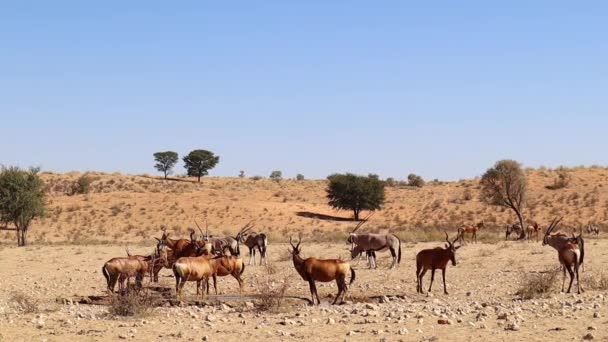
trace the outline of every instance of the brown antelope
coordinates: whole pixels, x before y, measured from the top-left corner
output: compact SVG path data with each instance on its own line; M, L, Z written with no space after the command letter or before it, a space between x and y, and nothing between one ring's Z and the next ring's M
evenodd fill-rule
M541 229L539 225L535 222L533 225L529 225L527 229L528 236L528 240L531 240L534 235L537 242L539 240L539 236Z
M106 280L109 293L113 293L117 281L119 283L119 291L124 290L124 281L134 276L136 277L136 286L141 289L143 279L146 273L150 273L153 269L154 265L159 262L163 265L167 265L167 250L165 245L161 243L157 247L155 253L149 256L143 257L138 256L130 257L121 257L113 258L106 262L102 268L102 272Z
M506 227L506 231L505 240L507 240L510 238L511 234L515 234L516 238L520 238L519 237L521 234L522 229L520 225L518 224L507 224Z
M241 277L245 269L245 265L243 261L240 257L232 256L218 256L216 257L210 257L209 261L213 270L213 274L212 275L215 293L217 296L217 276L222 277L230 275L236 279L239 285L239 292L242 292L243 285L243 281ZM209 286L207 283L207 294L209 294Z
M166 232L166 227L162 227L163 234L160 239L155 238L157 241L161 242L173 251L175 259L186 256L193 256L200 255L200 250L197 244L194 235L194 230L190 227L190 240L186 239L177 239L177 240L169 238L169 233Z
M436 269L441 269L444 289L444 294L448 294L446 285L445 276L446 269L448 261L451 261L453 266L456 266L455 252L462 246L453 246L459 238L459 235L451 242L449 241L447 231L446 234L446 243L445 248L437 247L433 249L426 249L419 252L416 257L416 266L417 288L418 293L424 294L422 282L424 276L428 269L431 269L431 279L428 291L430 293L432 286Z
M591 224L588 224L586 229L588 234L590 235L593 234L597 236L599 236L599 234L600 230L598 225L590 223Z
M183 257L178 259L174 264L172 268L176 281L176 298L181 301L181 295L183 287L187 281L196 281L197 283L196 290L197 288L197 295L201 294L203 299L205 296L205 291L199 292L203 285L208 286L208 281L209 277L213 276L214 271L209 260L209 256L205 255L195 257Z
M483 220L473 225L469 225L463 224L458 230L458 234L457 239L460 240L461 245L465 245L465 240L464 238L466 233L470 233L471 235L471 240L475 242L476 244L477 240L477 231L484 227L484 222Z
M584 263L584 241L581 233L577 236L569 237L561 233L551 234L563 218L555 218L550 225L545 233L542 245L549 245L558 251L558 259L562 267L563 274L562 291L563 293L565 283L566 271L569 273L570 281L567 293L570 293L574 278L576 275L577 285L577 293L584 291L581 286L579 276L579 267Z
M312 258L303 259L300 255L300 251L301 236L295 247L290 236L290 244L292 248L291 253L294 266L296 270L303 280L308 281L312 299L311 304L314 305L316 296L317 303L320 304L320 300L318 294L315 281L324 282L329 282L335 280L339 290L332 304L336 304L339 298L341 303L344 303L344 297L347 291L348 287L346 283L346 277L349 270L351 274L350 285L354 282L356 277L354 269L348 263L338 259L320 259Z

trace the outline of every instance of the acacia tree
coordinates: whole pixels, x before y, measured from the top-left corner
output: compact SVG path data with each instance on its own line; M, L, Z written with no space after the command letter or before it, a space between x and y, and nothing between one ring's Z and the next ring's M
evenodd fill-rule
M193 150L186 156L183 159L188 176L198 177L198 182L200 182L201 177L207 175L209 170L215 167L219 161L219 156L215 156L212 152L205 150Z
M158 171L164 173L164 178L166 179L168 174L169 174L173 171L171 171L178 160L178 153L171 151L167 151L165 152L157 152L153 154L154 158L156 162L155 167Z
M373 175L367 176L361 176L349 173L344 174L333 174L328 177L329 183L326 190L329 205L334 208L340 209L353 210L355 220L359 220L359 215L362 210L376 210L380 209L385 199L384 186L384 182Z
M509 208L514 211L521 227L522 227L519 239L525 239L527 234L525 227L525 222L523 214L523 210L525 206L527 187L527 180L524 172L518 162L513 160L500 160L491 168L486 171L482 177L481 182L481 196L484 201L489 204Z
M3 168L0 172L0 223L5 224L12 223L16 229L18 242L18 246L25 246L27 243L27 234L32 220L43 215L45 206L45 200L44 185L38 174L39 168L31 168L28 172L15 167Z

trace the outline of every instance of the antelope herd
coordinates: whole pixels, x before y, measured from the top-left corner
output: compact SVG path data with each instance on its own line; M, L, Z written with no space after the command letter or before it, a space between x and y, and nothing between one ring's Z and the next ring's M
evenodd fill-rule
M209 294L209 280L213 279L215 292L217 296L217 278L230 275L237 280L241 292L244 284L242 276L245 270L245 264L240 256L240 243L249 248L249 265L256 265L256 249L260 257L260 265L269 263L267 257L268 239L265 234L252 231L254 224L250 222L240 229L235 237L230 236L218 238L210 235L207 225L205 234L195 221L200 233L200 240L194 230L190 228L190 239L172 239L165 227L161 228L162 234L153 253L149 255L132 255L127 248L127 256L112 258L103 265L102 272L106 280L108 293L114 293L116 283L119 283L119 292L129 288L129 279L135 276L135 287L140 290L144 276L148 275L153 282L158 282L158 274L162 268L171 269L175 278L176 299L181 300L183 288L187 282L196 282L196 293L203 298ZM338 288L333 304L343 302L349 285L355 281L355 271L349 262L337 259L302 258L300 245L302 240L301 234L296 245L289 237L290 251L294 268L303 280L309 283L312 304L320 304L316 283L336 281ZM465 244L465 234L470 234L471 242L477 242L477 232L484 227L484 221L474 224L461 226L452 241L445 231L445 246L421 250L416 254L416 292L424 294L423 279L427 271L431 270L431 279L427 293L431 291L436 269L442 271L444 294L448 295L445 273L449 261L456 267L456 251ZM584 265L585 250L581 226L579 235L569 236L563 233L553 233L562 218L555 218L544 233L542 244L552 246L558 253L558 260L563 270L562 293L565 287L566 271L570 277L570 283L566 292L570 293L575 277L578 293L584 291L579 282L579 268ZM351 258L355 259L365 253L368 259L368 268L377 268L375 252L385 250L389 250L393 259L389 269L395 268L401 261L401 241L395 234L357 233L362 225L368 221L371 214L356 225L347 238L347 243L350 244ZM538 241L541 229L538 223L532 223L526 230L528 242L533 238ZM519 223L506 226L506 240L514 233L519 237L524 233ZM590 223L586 229L588 234L599 235L599 226ZM347 286L346 279L350 272L350 281Z

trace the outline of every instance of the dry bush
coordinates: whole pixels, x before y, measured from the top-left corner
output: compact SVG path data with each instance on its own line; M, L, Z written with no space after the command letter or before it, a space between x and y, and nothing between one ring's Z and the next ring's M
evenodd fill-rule
M147 291L139 291L130 290L111 297L110 304L107 311L112 315L117 316L142 316L149 312L153 306L152 298Z
M523 273L520 280L520 286L516 293L520 298L524 300L538 298L547 296L555 285L559 274L559 269L553 269L541 272L531 273Z
M569 174L569 170L563 167L556 168L557 176L554 180L554 184L546 186L547 189L554 190L566 188L570 183L572 179L572 177L570 173Z
M286 276L279 281L274 280L269 274L262 280L257 280L257 288L260 294L257 298L256 303L256 309L260 312L279 312L284 302L286 292L291 285L290 276Z
M39 305L39 301L36 299L24 293L20 292L12 292L9 298L9 301L16 310L22 313L36 313L40 311Z
M599 274L585 273L582 278L583 288L587 289L607 291L608 289L608 274L602 270Z
M471 190L469 189L465 189L463 193L463 197L461 198L465 201L468 201L473 199L473 195Z

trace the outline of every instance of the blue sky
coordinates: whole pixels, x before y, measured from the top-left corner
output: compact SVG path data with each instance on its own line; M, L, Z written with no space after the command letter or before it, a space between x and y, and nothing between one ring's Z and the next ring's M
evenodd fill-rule
M195 148L208 149L221 156L220 164L209 174L233 176L243 169L249 175L267 175L277 168L290 178L299 172L310 178L322 178L333 172L377 173L383 177L405 178L411 171L429 179L455 179L478 176L498 159L513 158L528 166L540 166L608 164L608 39L608 3L560 1L435 1L212 1L102 1L18 1L0 2L0 163L7 165L37 165L52 171L87 170L154 173L152 153L171 149L182 155ZM176 171L183 174L181 162Z

